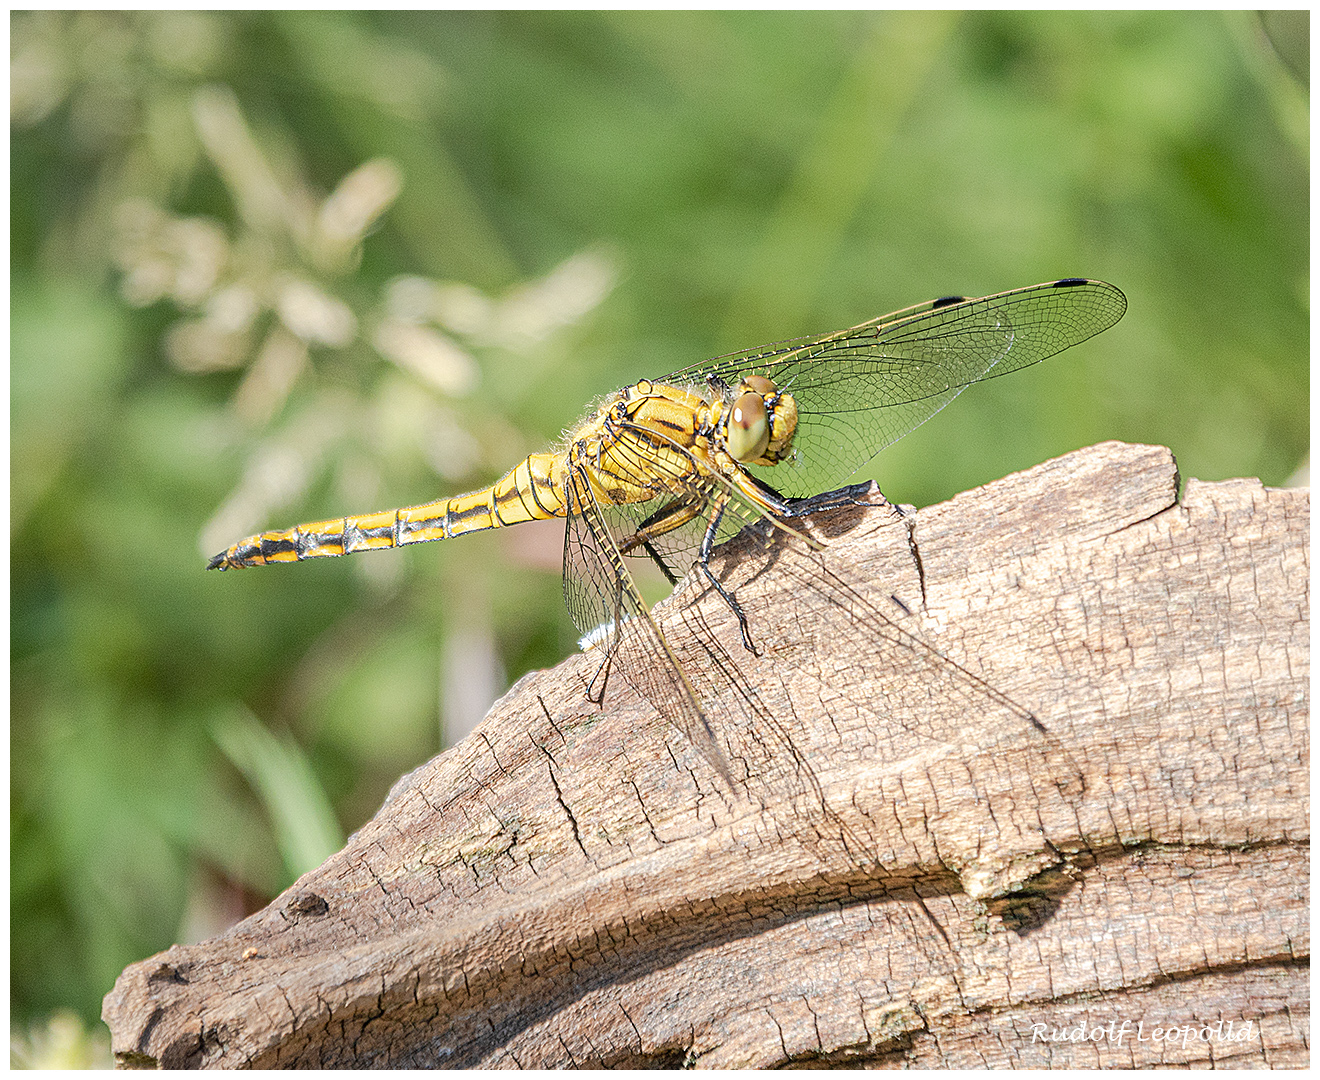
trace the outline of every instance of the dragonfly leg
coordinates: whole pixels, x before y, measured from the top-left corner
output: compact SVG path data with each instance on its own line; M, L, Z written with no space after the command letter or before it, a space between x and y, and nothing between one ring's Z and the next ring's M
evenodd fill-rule
M773 526L772 518L789 519L848 506L862 505L872 486L870 482L863 482L811 496L798 498L785 496L758 478L744 473L746 479L757 488L767 509L766 516L759 522L749 527L768 535ZM715 502L701 545L697 562L704 574L737 618L744 647L754 655L758 654L751 638L748 621L742 608L709 568L709 558L713 549L716 533L726 507L725 502Z
M678 579L664 559L649 541L645 541L641 544L643 548L660 570L671 586L677 586Z
M742 642L745 648L754 655L759 655L752 641L747 618L743 610L731 593L725 588L709 567L709 558L713 550L716 533L725 510L725 503L719 501L713 508L699 551L697 563L703 573L728 606L738 620Z
M869 493L871 486L870 481L849 485L836 490L800 498L784 498L785 507L784 517L798 517L810 514L863 504L863 497Z
M654 561L671 585L677 585L678 576L650 541L682 526L696 517L703 507L703 501L679 498L668 503L645 519L634 533L619 542L619 552L627 556L640 547Z
M787 497L762 480L745 473L742 479L754 486L765 514L762 520L746 527L765 541L770 537L777 519L781 524L791 519L850 506L869 505L863 498L871 491L871 482L862 482L831 491L805 497ZM792 530L788 530L816 548L823 546Z

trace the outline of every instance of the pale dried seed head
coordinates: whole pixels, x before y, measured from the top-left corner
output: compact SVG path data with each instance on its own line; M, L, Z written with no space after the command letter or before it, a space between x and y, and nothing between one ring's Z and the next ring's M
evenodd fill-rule
M346 304L304 279L288 278L279 286L276 302L276 309L281 320L288 329L308 343L341 348L353 341L357 328L357 321L352 311Z
M402 187L402 176L396 165L387 159L375 159L364 164L347 175L321 206L317 220L319 234L333 248L348 248L358 243L377 219L397 199Z
M479 370L475 361L448 338L429 327L388 319L377 327L372 343L381 354L402 368L410 372L438 391L449 396L462 396L471 392L478 383Z

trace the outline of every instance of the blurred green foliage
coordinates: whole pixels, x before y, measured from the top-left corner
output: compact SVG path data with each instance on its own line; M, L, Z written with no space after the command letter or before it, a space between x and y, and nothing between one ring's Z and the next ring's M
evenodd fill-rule
M418 13L14 13L11 26L12 1003L18 1021L70 1007L90 1021L123 965L175 942L210 935L270 897L372 813L392 781L441 747L441 716L478 709L511 678L568 654L576 638L559 598L557 538L534 527L401 552L236 574L204 574L204 556L253 529L422 501L480 485L559 434L596 395L736 347L845 326L937 295L989 293L1062 276L1103 277L1126 290L1130 312L1114 330L1035 369L979 387L882 456L872 472L894 500L920 504L1109 437L1171 445L1184 475L1288 480L1308 453L1307 20L1228 13ZM487 681L461 710L464 671Z

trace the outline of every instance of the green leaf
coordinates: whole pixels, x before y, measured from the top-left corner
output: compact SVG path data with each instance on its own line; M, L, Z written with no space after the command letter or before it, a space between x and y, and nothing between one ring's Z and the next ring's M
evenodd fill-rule
M292 739L272 734L249 710L238 708L212 723L212 735L223 753L244 774L268 812L289 877L296 878L318 866L344 844L344 836L328 799L304 754Z

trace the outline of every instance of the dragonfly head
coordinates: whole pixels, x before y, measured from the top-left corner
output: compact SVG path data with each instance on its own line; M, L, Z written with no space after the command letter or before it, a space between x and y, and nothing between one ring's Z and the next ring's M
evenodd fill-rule
M780 391L772 380L759 374L744 377L735 390L726 414L725 449L737 461L745 464L774 465L790 452L797 422L797 407L792 395Z

